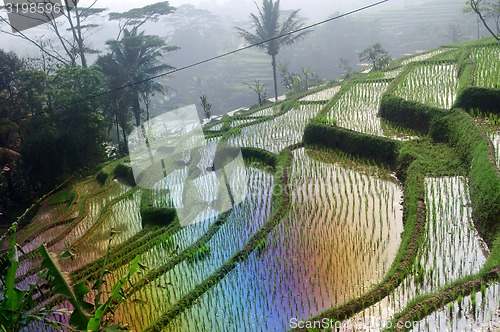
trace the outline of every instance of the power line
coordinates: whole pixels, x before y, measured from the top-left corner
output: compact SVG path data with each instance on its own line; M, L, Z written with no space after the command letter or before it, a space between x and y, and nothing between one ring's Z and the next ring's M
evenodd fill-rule
M140 81L135 82L113 89L102 92L97 94L91 95L73 102L53 107L35 115L25 116L11 121L16 122L36 115L45 114L55 111L62 108L74 105L106 95L154 80L166 76L185 70L210 62L238 53L248 49L262 45L272 41L316 27L332 21L334 21L377 6L390 1L391 0L383 0L372 4L329 18L284 34L274 37L264 41L239 48L195 63L171 70L165 73L159 74Z

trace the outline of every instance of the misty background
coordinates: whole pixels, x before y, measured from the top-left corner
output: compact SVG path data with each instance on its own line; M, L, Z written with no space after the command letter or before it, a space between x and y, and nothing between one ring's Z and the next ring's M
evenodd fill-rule
M305 39L292 46L283 47L277 57L279 63L287 63L290 71L298 73L304 68L310 68L325 82L340 77L341 73L339 66L341 58L347 59L353 70L361 68L357 54L367 47L378 42L394 57L415 53L449 43L474 39L488 35L474 14L463 14L464 2L455 0L394 0L371 9L315 27ZM177 68L189 65L246 46L243 40L235 31L235 26L251 29L249 14L257 12L255 3L250 0L198 0L190 4L185 1L175 0L169 2L178 9L158 22L143 25L146 34L155 34L166 38L168 44L180 47L177 51L169 53L164 62ZM271 58L262 50L253 48L218 60L181 71L160 79L170 89L166 95L156 95L150 108L152 116L191 104L200 105L200 95L206 95L212 105L212 114L223 114L241 107L247 107L257 102L257 95L242 83L253 84L256 79L268 85L267 96L272 97L272 81ZM308 25L373 3L373 1L359 0L349 2L318 0L306 2L298 0L281 0L280 5L284 16L292 9L301 9L300 15ZM94 22L100 26L90 38L92 47L106 52L105 42L116 38L118 31L116 23L107 21L107 12ZM12 36L2 35L0 39L0 48L6 51L14 51L21 57L35 58L40 56L40 52L25 42ZM156 2L152 1L98 1L95 7L106 7L113 11L122 11ZM50 38L50 33L42 28L34 28L26 32L38 38ZM280 84L280 93L285 93L285 88ZM79 5L84 6L90 1L84 0ZM95 62L96 55L88 59Z

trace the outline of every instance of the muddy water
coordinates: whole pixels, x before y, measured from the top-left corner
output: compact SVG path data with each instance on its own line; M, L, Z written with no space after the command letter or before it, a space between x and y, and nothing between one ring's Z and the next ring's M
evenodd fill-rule
M361 322L366 326L375 326L387 324L394 316L398 312L402 311L411 300L417 296L435 292L447 284L466 276L478 273L486 261L487 250L485 245L475 229L472 221L470 204L469 189L464 178L460 177L426 178L426 194L427 217L428 223L424 243L419 253L419 257L415 263L412 272L393 293L378 303L362 312L346 322L347 326Z
M254 251L246 261L242 263L202 297L196 304L171 323L167 330L178 331L194 330L199 331L283 331L288 329L290 318L305 319L335 305L340 304L364 292L372 285L380 281L390 266L399 246L402 228L401 201L402 192L398 184L376 178L332 164L324 163L310 159L302 149L295 152L291 178L292 204L288 214L267 238L265 246Z

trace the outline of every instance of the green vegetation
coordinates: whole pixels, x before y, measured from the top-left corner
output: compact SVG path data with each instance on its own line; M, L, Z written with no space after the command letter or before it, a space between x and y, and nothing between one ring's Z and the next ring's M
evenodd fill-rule
M396 159L398 154L399 146L398 142L387 138L368 135L335 126L323 124L316 121L312 121L306 127L304 134L304 143L312 145L322 145L341 150L347 153L372 159L385 162L391 165L395 165Z
M249 14L252 22L256 29L256 32L250 32L242 28L236 28L239 34L250 44L257 44L259 48L264 49L272 58L272 62L274 83L275 101L278 101L277 77L276 70L277 66L276 61L276 57L282 46L294 44L310 32L308 31L302 31L298 33L290 33L304 27L304 24L298 15L299 10L295 10L284 19L281 18L280 4L279 0L273 2L273 0L263 0L262 7L258 7L259 14Z
M23 321L23 314L32 309L38 320L52 313L34 310L36 303L53 309L67 299L76 309L65 316L72 327L97 329L113 325L112 314L135 330L158 331L166 328L191 330L226 328L217 316L222 310L231 323L249 329L257 323L263 329L286 328L290 317L298 312L316 322L325 318L341 321L371 316L391 308L387 321L432 321L431 313L471 306L476 313L492 310L476 300L478 292L482 299L495 299L489 290L498 279L500 260L500 175L494 141L482 128L499 125L494 105L498 87L491 77L497 69L491 62L498 46L468 45L437 49L393 63L389 69L368 74L353 74L341 86L330 84L299 94L281 103L235 113L203 128L211 143L199 151L205 157L221 146L240 147L247 166L235 171L233 182L247 185L246 199L224 212L205 211L199 223L180 227L174 202L179 186L160 184L148 190L136 187L131 167L125 159L105 164L96 175L77 181L36 203L33 222L16 237L23 254L18 255L12 231L9 235L9 248L1 257L6 273L1 282L7 296L0 298L0 322L5 326ZM38 289L28 282L42 270L54 290ZM418 131L401 139L382 129L393 124ZM198 182L210 202L211 179L209 175ZM476 229L491 251L487 256L481 252ZM491 96L478 103L474 95L480 89ZM68 258L58 263L51 251ZM14 312L16 320L7 321L7 312ZM242 315L243 308L254 316Z

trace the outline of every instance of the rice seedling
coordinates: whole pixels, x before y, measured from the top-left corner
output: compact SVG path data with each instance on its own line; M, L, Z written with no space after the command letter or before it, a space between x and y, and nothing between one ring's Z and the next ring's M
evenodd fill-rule
M414 62L424 61L431 58L439 55L446 51L446 49L439 49L431 52L421 53L423 54L418 54L407 59L403 61L402 62L403 67L404 66Z
M495 149L496 159L497 166L500 168L500 131L493 132L495 133L490 134L490 138L492 141L493 145Z
M355 84L346 92L342 96L332 107L327 114L327 121L334 123L338 126L371 135L384 136L378 112L382 95L390 83L384 82L379 83L359 83Z
M77 221L76 225L70 225L69 232L63 232L61 237L57 237L58 234L54 234L51 241L47 241L51 251L60 253L69 245L70 245L86 233L94 224L97 221L102 210L108 203L120 196L130 189L130 188L117 181L112 181L109 187L97 193L97 194L86 197L85 208L80 217ZM81 197L85 197L86 193L84 191Z
M271 116L275 114L276 112L276 108L274 107L269 107L251 114L251 115L255 117L264 116Z
M430 65L420 65L413 68L404 79L400 81L394 94L407 100L415 101L432 106L447 109L451 108L456 98L458 89L458 82L456 65L450 64L434 64Z
M105 219L98 228L93 231L84 242L74 248L77 259L71 260L64 260L62 266L66 272L71 272L88 264L103 256L108 249L108 240L112 229L113 231L113 245L119 244L124 242L139 232L142 228L140 214L140 193L136 192L128 198L121 199L113 205L107 214L100 217Z
M485 47L479 47L471 49L471 60L475 63L474 78L474 86L495 89L500 89L500 48L497 46L487 46Z
M477 292L473 292L471 295L464 297L460 296L456 301L449 304L447 308L443 308L426 317L418 322L413 331L422 331L424 328L428 331L494 331L500 328L500 322L498 319L498 303L500 303L500 284L496 283Z
M211 131L220 131L222 129L223 125L222 123L215 125L211 127L210 128Z
M217 285L200 298L198 303L181 315L165 329L174 331L195 330L287 330L290 317L306 318L323 310L358 296L375 283L379 281L390 266L398 247L400 233L402 229L402 219L399 202L402 194L397 184L342 167L337 164L330 164L310 159L302 148L294 152L294 159L290 176L291 208L287 215L268 236L263 249L252 254Z
M210 275L221 265L246 244L248 240L263 224L270 215L272 210L272 195L273 179L272 175L256 168L248 168L246 173L242 173L241 177L246 176L249 184L247 199L241 204L234 207L229 217L210 240L199 249L207 248L202 256L194 253L172 269L134 293L129 302L124 304L116 313L124 321L134 328L139 330L153 321L171 305L180 299L194 287ZM158 267L167 262L172 254L176 254L160 245L152 249L150 253L143 256L146 267L145 273ZM180 251L185 245L174 236L171 243L181 246L175 251ZM113 275L119 275L119 272L113 272ZM243 181L242 177L239 181Z
M339 92L340 88L340 86L334 86L336 87L329 88L307 96L300 99L298 100L301 102L312 102L323 101L327 101L331 99Z
M302 105L289 111L285 114L268 121L246 127L242 129L240 133L229 138L228 143L233 146L254 147L264 149L274 153L277 153L286 147L301 142L303 136L303 132L308 120L314 118L319 112L321 105Z
M491 112L487 118L484 114L478 114L476 118L477 123L481 126L491 140L495 151L496 162L498 167L500 168L500 120L496 114L491 114ZM472 112L474 117L474 112Z
M393 70L387 71L383 73L383 78L386 79L393 79L400 75L402 71L402 67L398 68Z
M461 177L426 178L426 200L428 224L424 242L419 256L414 264L413 273L404 280L392 295L352 317L348 322L354 322L364 316L375 317L381 321L388 322L393 318L394 314L403 310L410 301L417 296L432 293L440 290L443 286L466 276L478 273L486 261L483 242L475 230L471 215L470 199L468 187L465 179Z
M253 118L249 118L247 119L240 119L231 121L231 127L239 127L239 126L248 124L257 120Z

